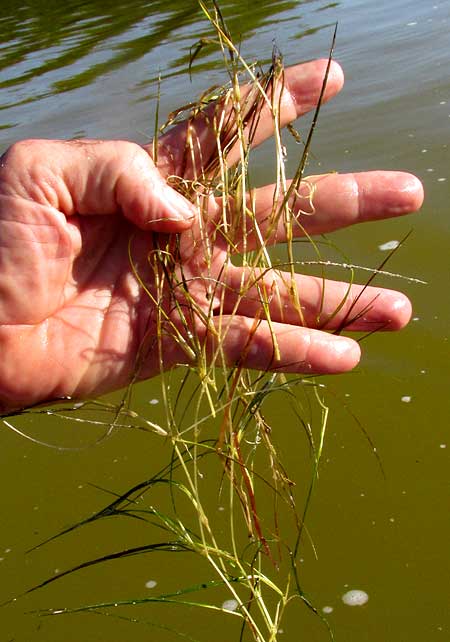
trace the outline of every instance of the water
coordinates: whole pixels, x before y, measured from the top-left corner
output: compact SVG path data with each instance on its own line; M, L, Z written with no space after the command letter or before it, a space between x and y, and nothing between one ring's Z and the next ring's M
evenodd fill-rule
M331 415L320 478L307 524L319 558L305 545L302 567L302 584L319 610L326 609L337 640L387 640L429 641L450 639L450 612L448 607L449 477L449 322L450 160L447 146L450 142L450 2L374 1L251 2L223 2L232 29L241 31L245 55L268 60L274 39L288 62L327 55L334 21L339 21L336 57L345 67L346 90L323 111L314 143L314 154L319 170L408 169L423 179L427 199L420 215L339 232L332 237L353 262L376 266L386 255L381 246L414 232L389 265L390 270L428 281L427 286L385 279L384 284L404 289L413 298L415 319L401 335L375 335L364 344L365 356L355 375L326 380L331 392ZM152 135L157 75L162 77L161 109L164 114L223 77L209 53L198 57L191 82L184 71L190 46L206 31L195 2L72 2L3 2L0 14L1 67L0 72L0 150L22 137L84 137L146 139ZM136 432L118 432L99 446L72 452L44 448L3 429L1 436L1 528L0 538L1 600L16 595L60 570L125 546L145 543L136 524L113 522L92 526L26 555L24 551L104 505L111 496L91 484L117 493L148 477L162 453L159 438ZM204 570L195 559L176 554L161 559L151 555L114 562L74 574L3 609L0 619L1 640L46 641L177 640L175 634L154 625L169 625L202 640L238 640L234 619L183 607L129 611L130 616L151 621L145 625L98 615L40 618L22 614L37 608L58 607L147 595L150 577L161 593L183 584L183 578L201 581ZM298 603L289 610L280 639L316 641L328 640L324 626ZM91 428L61 429L56 422L33 421L19 424L35 437L64 445L81 445L96 441ZM306 461L302 441L286 423L283 408L275 405L270 412L280 432L278 439L288 469L299 476ZM140 386L140 404L147 403L149 417L157 421L162 411L156 381ZM342 603L342 595L356 587L371 596L366 605L352 609ZM385 472L383 477L353 414L375 444ZM265 146L260 152L259 180L270 180ZM217 593L218 606L229 596Z

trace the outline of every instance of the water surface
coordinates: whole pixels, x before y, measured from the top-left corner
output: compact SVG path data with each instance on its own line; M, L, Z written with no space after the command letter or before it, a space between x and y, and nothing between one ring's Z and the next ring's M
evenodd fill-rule
M302 582L317 608L326 608L337 640L431 642L450 639L449 582L450 578L449 539L449 350L450 134L450 2L403 0L397 2L361 0L290 2L222 2L231 30L242 35L243 50L250 59L269 60L274 41L282 50L287 63L328 55L333 23L339 22L335 57L344 66L347 87L323 112L314 142L314 171L348 171L380 168L413 170L425 183L426 201L421 215L340 232L332 237L353 262L376 267L385 256L378 246L413 232L406 245L393 257L389 270L428 281L426 286L386 278L379 283L404 289L414 301L414 320L400 336L378 334L365 342L365 356L355 374L326 380L332 409L321 474L307 526L319 556L317 560L310 546L304 547ZM30 137L72 137L127 138L141 142L152 136L157 80L161 76L161 112L166 113L224 78L220 66L207 52L196 60L192 79L185 73L190 47L209 31L194 0L110 2L69 0L64 3L4 1L0 13L0 152L15 140ZM135 525L110 522L104 528L92 527L26 555L24 551L103 505L110 497L90 483L117 493L149 476L165 452L158 439L136 432L118 432L100 445L77 452L46 449L5 430L1 431L1 522L0 543L1 601L21 592L58 570L123 546L139 544L142 533ZM0 617L0 639L28 642L165 641L181 639L154 624L170 625L201 640L223 642L240 639L233 619L182 608L136 615L154 622L150 626L93 614L41 619L24 613L34 609L137 596L201 579L203 570L193 558L136 558L84 571L6 607ZM286 421L282 405L275 402L268 412L281 433L276 436L288 467L300 486L308 455L304 437ZM280 640L327 641L326 628L300 604L290 610ZM92 430L83 426L69 433L55 422L16 422L35 437L66 445L90 443ZM139 402L156 421L160 417L159 390L156 380L139 386ZM340 596L355 588L370 595L366 606L346 607ZM269 152L264 146L259 156L258 180L271 181ZM366 440L352 415L356 416L376 446L385 472L384 478ZM288 149L293 169L296 151L294 144Z

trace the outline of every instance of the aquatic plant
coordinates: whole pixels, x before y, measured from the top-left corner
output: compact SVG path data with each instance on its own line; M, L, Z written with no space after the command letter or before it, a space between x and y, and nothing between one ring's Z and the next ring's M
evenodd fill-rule
M314 216L314 186L304 175L331 64L332 50L312 124L304 139L291 125L287 131L304 147L292 182L286 179L285 150L280 118L280 98L285 83L282 54L274 47L270 68L266 71L257 63L247 63L234 42L217 3L198 2L214 33L211 38L200 41L191 50L191 65L205 47L219 50L229 79L223 86L210 88L196 101L173 112L162 126L156 122L153 156L158 165L158 137L182 121L186 123L186 144L178 172L168 177L169 183L197 206L199 224L194 237L186 237L196 253L193 262L180 261L187 251L179 236L155 234L145 267L135 261L132 236L129 241L129 258L135 277L154 305L156 334L150 332L143 341L132 382L117 405L99 400L42 411L72 420L104 424L108 435L114 429L133 427L153 432L172 446L170 460L147 479L115 497L103 509L51 538L55 539L86 524L109 518L134 518L148 528L148 543L93 558L55 575L27 591L35 591L80 570L103 563L149 553L192 553L205 563L206 579L171 593L50 609L48 616L89 611L146 623L142 616L117 614L119 608L158 604L194 606L238 618L241 623L240 639L247 634L257 642L276 642L286 608L293 600L300 600L328 625L305 593L298 570L298 556L306 531L306 517L322 454L328 416L322 385L310 376L286 376L276 371L279 350L275 332L271 330L273 356L271 367L258 372L244 367L245 358L255 349L254 338L263 320L272 329L272 303L280 297L280 289L287 291L300 323L303 318L302 295L297 286L296 269L303 264L296 246L299 228L314 250L316 264L326 267L318 244L309 237L302 224L302 216ZM276 395L286 399L307 439L311 455L311 471L305 471L300 493L283 465L265 409L268 399ZM252 148L262 110L272 119L276 181L271 207L262 225L256 213L251 172ZM159 379L166 420L157 423L133 408L133 389L148 351L158 351L160 368ZM232 322L243 304L253 307L253 322L243 352L230 363L224 349ZM168 341L189 357L190 365L167 371L164 356ZM197 140L195 123L204 122L216 136L207 158ZM219 517L204 488L205 469L217 485L224 515ZM269 249L278 235L286 242L286 260L274 262ZM230 274L237 259L245 269L242 280L231 285ZM356 321L353 304L337 331ZM227 590L228 600L218 603L214 589ZM345 297L323 323L330 322L345 304ZM89 417L91 411L108 413L103 422ZM152 493L165 491L165 502L154 503ZM291 542L286 535L288 522L295 532ZM219 258L213 253L218 244L221 249ZM220 205L211 216L213 202ZM303 499L298 509L298 493Z

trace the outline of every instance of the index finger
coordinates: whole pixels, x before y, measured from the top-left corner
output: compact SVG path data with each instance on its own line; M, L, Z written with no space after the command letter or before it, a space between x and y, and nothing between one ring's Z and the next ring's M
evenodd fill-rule
M317 106L325 78L326 84L323 96L323 102L330 100L342 89L344 79L343 72L338 63L332 61L326 78L327 67L329 63L328 59L321 59L286 68L281 80L274 85L275 96L269 86L267 93L268 101L264 99L257 118L257 125L251 133L253 147L258 145L274 134L274 118L271 112L270 101L279 107L279 125L283 127ZM198 113L193 119L188 119L175 126L158 140L158 169L166 176L172 174L190 179L203 171L217 154L217 123L228 118L231 122L237 117L232 102L225 96ZM240 103L244 113L252 109L259 93L262 100L262 92L251 83L240 88ZM240 159L239 145L231 144L227 150L227 161L230 166ZM250 124L245 127L246 137L250 135ZM146 150L151 153L152 145L147 145Z

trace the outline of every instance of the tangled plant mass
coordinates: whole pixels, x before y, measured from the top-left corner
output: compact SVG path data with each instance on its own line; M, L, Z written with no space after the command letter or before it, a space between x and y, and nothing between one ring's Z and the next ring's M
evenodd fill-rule
M342 220L319 217L321 187L335 176L304 177L309 151L321 104L328 98L329 80L342 84L339 68L324 60L320 87L311 88L311 102L297 106L289 88L281 54L274 48L270 70L246 62L228 30L218 5L198 1L215 34L192 49L191 66L203 47L218 47L229 77L225 86L209 88L197 101L174 111L157 131L150 151L156 166L171 186L193 205L197 213L192 226L179 234L156 232L145 235L132 230L128 242L128 260L136 284L145 295L146 322L140 325L140 340L131 380L119 403L92 400L40 412L105 426L107 435L117 428L139 427L164 438L170 450L169 461L147 479L120 494L98 512L54 537L59 537L83 525L112 517L137 517L148 534L148 543L92 559L53 576L26 592L32 592L81 569L124 557L159 552L194 552L204 563L201 572L210 573L205 579L170 593L47 611L58 615L78 612L115 613L119 607L175 603L215 610L241 620L241 632L258 642L276 642L286 606L298 597L325 622L303 591L296 563L305 532L305 519L322 452L328 416L322 385L312 374L351 370L359 358L358 344L338 335L344 330L402 326L410 312L390 317L388 295L383 319L371 314L374 297L366 286L353 287L353 271L349 282L328 286L325 277L302 277L296 270L302 263L296 243L300 237L310 243L323 272L326 264L312 235L343 226ZM275 394L286 400L309 445L312 467L301 484L302 509L296 507L296 484L283 466L265 409L267 400ZM152 375L159 375L165 420L157 422L133 408L133 384ZM255 189L251 174L252 149L273 133L276 182L270 186ZM219 523L203 483L205 461L215 477L221 502L225 504L226 527ZM292 180L286 177L286 146L281 133L284 127L304 149ZM311 127L303 140L290 121L311 108L314 112ZM237 609L220 607L213 589L225 589ZM274 263L270 248L277 243L285 243L286 261ZM156 506L151 499L156 488L167 491L167 503ZM332 204L337 210L348 195L343 188ZM347 225L355 220L355 212L349 207ZM331 352L322 350L327 342L335 347Z

